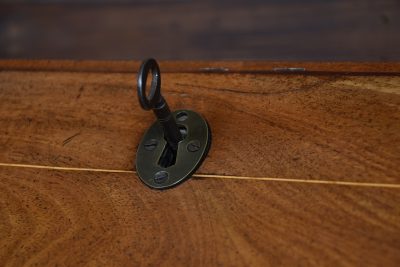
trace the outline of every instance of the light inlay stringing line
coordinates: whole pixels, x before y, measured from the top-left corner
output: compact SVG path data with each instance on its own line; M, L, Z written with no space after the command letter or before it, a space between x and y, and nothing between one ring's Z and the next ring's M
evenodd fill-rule
M265 177L234 176L230 175L199 174L193 174L193 177L200 178L228 179L241 180L263 181L280 182L298 183L319 184L335 185L350 186L369 187L388 188L395 188L400 189L400 184L382 183L360 182L333 181L327 180L319 180L299 179L287 178ZM50 170L67 171L99 172L108 173L129 173L136 174L136 171L130 170L104 169L90 168L68 167L63 167L40 165L22 164L4 163L0 163L0 166L5 167L23 168L40 169Z

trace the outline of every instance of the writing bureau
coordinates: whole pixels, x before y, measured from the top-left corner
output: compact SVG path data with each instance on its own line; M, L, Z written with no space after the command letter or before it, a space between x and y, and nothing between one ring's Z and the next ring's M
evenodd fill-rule
M175 266L195 266L340 265L399 266L400 259L400 63L192 62L161 62L163 94L172 109L194 109L206 118L212 130L212 147L202 166L191 179L174 188L163 191L148 189L137 177L134 167L137 146L144 132L154 120L154 116L140 108L136 94L136 74L141 62L63 61L0 61L0 266L36 265Z

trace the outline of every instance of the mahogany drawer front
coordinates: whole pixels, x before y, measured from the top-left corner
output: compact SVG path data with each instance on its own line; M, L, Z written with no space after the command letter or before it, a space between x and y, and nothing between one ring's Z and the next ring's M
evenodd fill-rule
M136 149L142 135L154 120L153 115L140 109L135 93L138 62L54 61L0 61L0 208L0 265L36 264L41 265L227 265L386 265L399 265L400 259L400 63L357 63L217 62L161 62L163 94L172 109L192 109L203 115L212 127L213 142L209 155L194 177L178 187L165 191L150 190L139 181L134 169Z

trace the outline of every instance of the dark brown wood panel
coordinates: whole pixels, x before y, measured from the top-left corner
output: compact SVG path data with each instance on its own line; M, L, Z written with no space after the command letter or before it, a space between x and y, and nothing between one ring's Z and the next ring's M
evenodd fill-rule
M241 60L245 59L262 60L396 61L400 60L400 19L400 3L395 0L348 0L325 1L306 0L302 1L292 0L279 1L273 0L241 0L229 1L199 0L184 1L180 0L130 1L125 0L111 1L98 0L54 1L17 1L8 0L0 2L0 58L39 59L130 59L141 60L150 56L160 59L187 59L208 60L232 59Z
M334 186L287 184L259 181L243 181L204 179L193 179L174 189L161 192L148 189L132 174L102 174L4 168L0 168L0 237L0 265L5 266L20 266L24 264L43 266L65 265L78 266L86 264L94 266L161 266L261 266L292 265L339 266L356 265L379 266L397 266L400 262L400 197L397 189L361 188Z

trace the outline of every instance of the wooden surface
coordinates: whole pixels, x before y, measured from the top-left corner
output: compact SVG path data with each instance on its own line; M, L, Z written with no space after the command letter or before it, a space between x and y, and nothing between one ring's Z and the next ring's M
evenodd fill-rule
M139 62L113 62L108 73L106 63L91 64L75 62L3 62L0 67L0 187L0 266L38 265L101 265L204 266L329 265L398 266L400 261L400 69L397 64L379 66L342 64L304 63L311 72L286 74L271 72L271 67L288 67L287 63L233 62L229 65L220 64L218 73L209 72L215 66L206 62L162 63L169 70L163 74L163 93L172 109L186 108L196 110L206 117L212 128L213 142L209 155L197 173L209 175L202 178L196 177L173 189L161 192L148 189L138 179L134 172L133 162L140 137L154 119L152 113L141 110L134 93L136 73L129 68ZM35 169L35 166L122 170L126 173L70 170ZM289 178L293 182L269 181L268 177ZM332 182L325 184L308 184L303 180ZM353 185L333 185L337 181L353 183ZM377 186L356 186L363 183L381 184ZM24 168L11 164L27 164ZM389 189L385 184L395 185Z
M398 0L337 0L333 1L297 0L189 0L17 0L1 0L0 5L0 58L39 59L132 59L141 60L146 57L151 56L158 59L179 60L261 59L265 60L374 61L399 61L400 31L400 4Z

